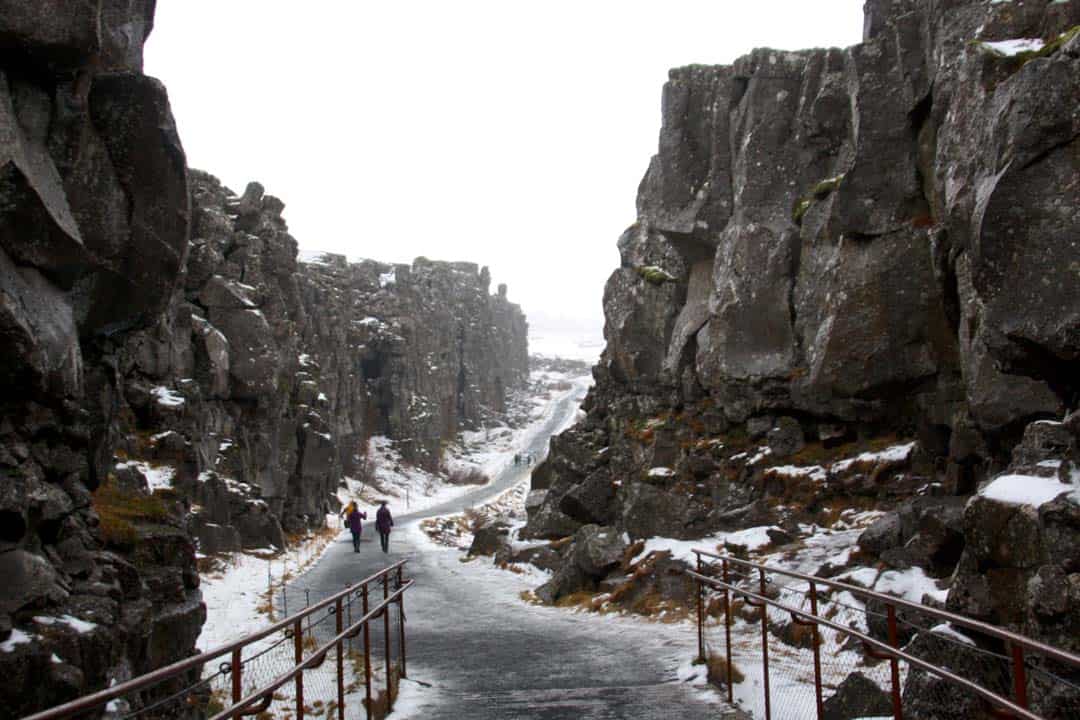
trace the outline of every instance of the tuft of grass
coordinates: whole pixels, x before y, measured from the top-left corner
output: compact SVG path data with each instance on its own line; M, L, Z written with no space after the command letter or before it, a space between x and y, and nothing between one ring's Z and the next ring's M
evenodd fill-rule
M708 669L708 680L712 683L722 687L726 687L728 682L728 666L725 656L711 653L706 657L706 665ZM741 684L746 678L744 673L739 669L737 665L733 662L731 666L731 680L733 685Z
M138 539L137 525L146 522L160 523L168 519L169 513L164 499L156 494L145 494L133 491L124 491L117 487L114 478L110 475L94 494L92 504L100 519L102 538L107 546L126 548L132 548Z
M384 720L391 712L398 695L400 679L400 667L399 663L392 663L388 686L386 689L380 689L372 699L368 715L375 720ZM366 699L362 702L366 708L368 704Z

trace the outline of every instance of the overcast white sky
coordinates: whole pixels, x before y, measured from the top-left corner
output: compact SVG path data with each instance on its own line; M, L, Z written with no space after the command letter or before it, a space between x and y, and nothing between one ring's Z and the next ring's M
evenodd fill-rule
M490 265L494 283L505 282L534 325L601 328L603 283L618 263L615 243L622 230L634 221L636 188L658 141L661 87L670 67L693 63L724 64L760 45L783 49L854 44L862 34L862 0L765 0L563 1L463 0L366 2L348 0L158 0L155 28L146 47L146 72L165 81L190 165L212 172L238 193L254 178L286 203L285 217L301 248L406 263L418 255Z

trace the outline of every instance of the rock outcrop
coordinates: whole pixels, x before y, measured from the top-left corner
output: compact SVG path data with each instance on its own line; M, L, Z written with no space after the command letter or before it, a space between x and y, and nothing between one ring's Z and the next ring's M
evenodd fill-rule
M75 3L0 0L0 339L5 345L0 371L0 569L7 579L0 593L0 705L19 717L191 655L205 616L194 554L286 545L288 532L324 523L343 475L357 472L372 434L398 440L402 457L436 471L443 442L504 412L507 393L528 379L527 324L502 285L492 295L489 271L472 264L417 260L410 267L324 256L302 264L281 214L285 205L253 182L239 198L206 173L188 170L163 84L142 74L142 46L153 25L154 0L109 0ZM142 700L175 691L165 683Z
M174 486L196 503L195 526L199 539L213 545L234 545L236 536L220 527L235 528L242 547L284 546L283 533L320 525L337 508L335 494L343 475L359 475L370 436L383 435L399 441L404 459L438 471L441 443L505 410L506 393L524 383L528 374L527 325L519 308L506 299L506 287L491 295L489 271L470 263L435 262L420 258L410 266L364 261L350 265L342 256L315 253L302 263L282 217L283 203L252 182L239 198L208 174L192 171L192 239L183 283L157 326L138 334L139 362L124 378L129 410L123 430L125 456L169 468Z
M693 540L714 531L769 525L793 531L791 509L801 508L800 522L821 522L825 506L895 510L864 536L864 551L892 567L921 566L936 578L957 575L949 606L1063 644L1076 625L1076 493L1032 510L969 497L984 482L1011 465L1035 473L1037 461L1073 466L1077 450L1039 421L1060 421L1080 400L1080 172L1080 83L1080 2L868 0L863 42L848 49L755 50L729 66L692 66L672 70L664 90L659 148L639 186L637 222L618 239L621 263L608 280L604 298L606 348L595 371L585 420L553 441L551 456L534 474L525 536L556 539L596 522L637 539L656 535ZM998 590L986 588L988 567L1003 578Z
M142 74L141 48L152 25L153 2L35 3L6 0L0 3L0 337L5 347L0 364L0 565L6 581L0 593L0 703L11 716L20 716L192 653L204 617L193 543L185 528L185 509L177 497L109 483L133 336L155 325L177 290L188 249L190 218L187 167L163 85Z

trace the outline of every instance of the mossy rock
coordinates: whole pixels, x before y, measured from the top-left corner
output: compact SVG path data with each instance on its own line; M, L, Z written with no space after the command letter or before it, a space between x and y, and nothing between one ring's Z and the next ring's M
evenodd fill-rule
M793 222L797 225L801 225L804 216L811 206L813 201L809 199L798 199L793 207L792 216Z
M639 275L644 279L654 285L661 285L667 282L675 282L676 278L666 271L657 266L643 266L636 268Z
M792 209L792 219L795 224L801 226L804 216L815 202L824 200L839 187L844 177L843 172L833 177L822 180L813 186L808 194L796 200Z

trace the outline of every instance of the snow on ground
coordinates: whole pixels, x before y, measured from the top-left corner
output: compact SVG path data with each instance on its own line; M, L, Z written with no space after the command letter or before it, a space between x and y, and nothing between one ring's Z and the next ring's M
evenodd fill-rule
M760 526L732 532L720 533L696 540L681 540L658 537L648 538L643 549L634 559L641 560L652 552L670 552L673 560L681 560L691 564L697 563L693 550L701 550L714 553L722 553L726 545L742 547L751 552L759 550L772 542L767 532L774 526Z
M555 412L560 400L580 394L591 382L591 378L546 370L531 373L532 395L517 400L525 413L524 420L517 428L501 424L474 431L461 432L458 441L447 445L443 462L444 470L449 473L462 474L475 470L491 479L513 464L516 449L528 445ZM394 515L419 511L447 502L479 486L447 484L445 475L432 473L405 462L393 441L386 437L376 436L369 441L368 456L376 480L367 482L346 476L337 496L343 505L354 499L360 499L362 510L373 510L380 499L388 500L388 506ZM556 432L561 432L577 419L572 417Z
M13 628L10 635L7 640L0 642L0 652L8 653L13 652L16 646L29 643L35 638L17 628Z
M1080 503L1080 487L1062 483L1056 479L1022 474L1007 474L998 477L982 488L978 494L984 497L1004 503L1038 507L1057 498L1064 493L1070 493L1069 497L1073 502Z
M168 407L179 407L185 404L185 399L181 396L177 394L171 389L164 386L156 386L150 390L152 395L156 397L159 404Z
M531 603L523 599L537 584L537 575L530 573L510 573L495 567L486 556L462 563L458 552L441 545L427 536L417 523L404 529L410 536L409 541L422 548L424 557L431 558L441 568L457 577L454 581L475 588L478 596L483 598L495 622L520 623L537 621L555 626L566 624L580 625L580 632L599 647L603 646L603 638L610 634L633 638L637 646L646 648L665 670L665 682L683 682L693 689L693 694L709 704L722 705L723 699L706 681L704 673L691 668L688 662L696 653L696 637L692 627L683 623L662 624L637 616L617 614L572 614L563 609ZM404 691L389 718L393 720L407 720L429 716L431 707L437 704L441 688L416 688L402 685Z
M998 41L981 41L982 45L1003 56L1014 56L1023 52L1036 52L1044 47L1044 42L1038 38L1018 38Z
M162 489L171 489L173 486L173 479L175 475L175 468L167 465L152 465L143 461L127 461L118 463L117 462L116 469L122 469L126 467L133 467L139 470L145 477L147 481L148 487L151 492Z
M864 452L854 458L839 461L832 464L831 469L834 473L844 472L856 464L899 462L907 460L915 449L916 443L912 442L890 447L878 452Z
M280 594L283 582L292 582L324 554L335 540L344 536L344 531L335 532L340 526L337 516L329 516L328 521L334 530L318 535L313 534L283 553L263 552L247 552L234 554L211 571L202 573L200 586L207 609L207 618L197 642L198 650L205 651L237 639L266 627L270 620L268 597L268 590L272 588L275 595Z
M79 619L69 615L64 615L59 617L41 616L37 616L33 617L33 621L37 624L47 626L52 626L59 623L66 625L80 634L86 634L98 628L97 624Z

